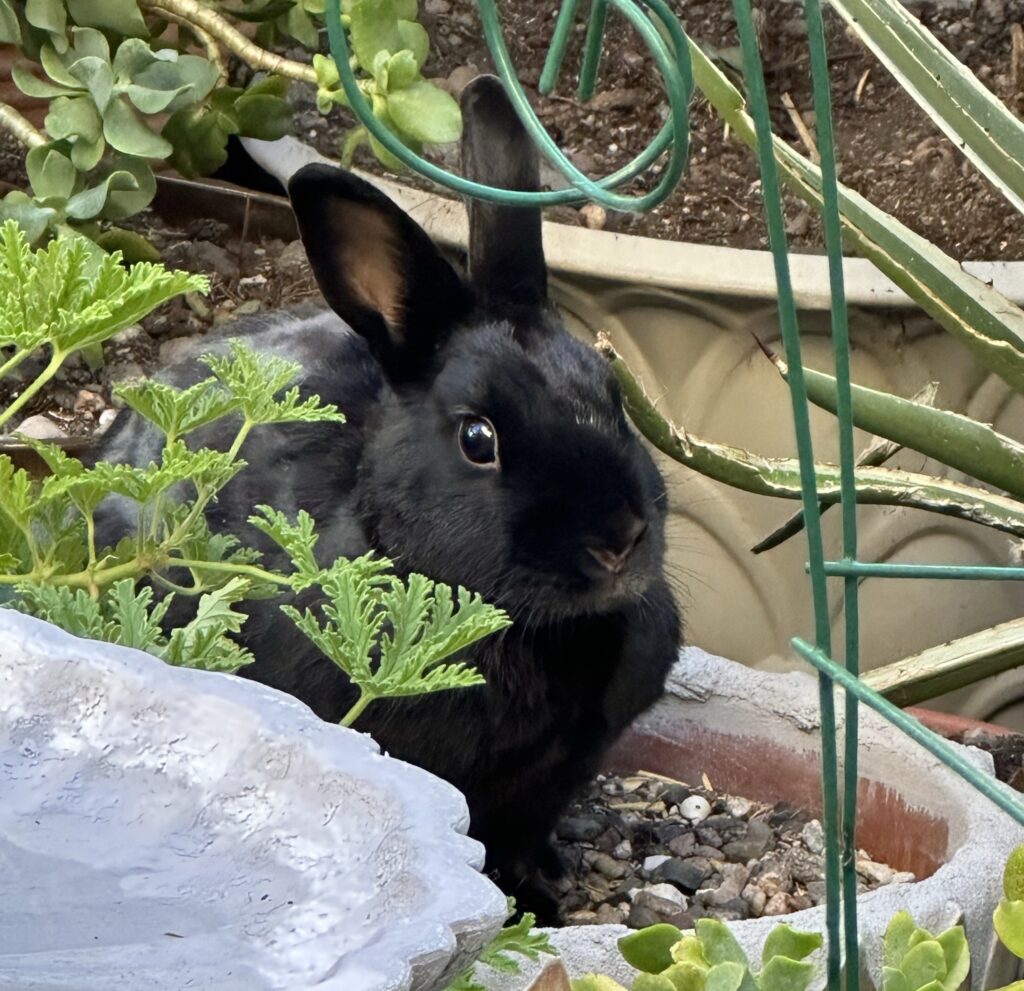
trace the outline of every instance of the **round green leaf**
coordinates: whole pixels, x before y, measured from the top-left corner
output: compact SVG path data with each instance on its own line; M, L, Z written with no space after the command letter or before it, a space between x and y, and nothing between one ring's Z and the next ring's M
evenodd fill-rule
M77 178L77 173L69 157L53 146L42 146L33 150L26 158L26 166L33 191L39 199L65 199L71 195ZM37 155L32 154L36 152L42 153Z
M257 94L252 96L247 94L239 98L235 106L239 134L264 140L276 140L291 133L293 112L291 106L284 100L274 96Z
M1006 899L1012 901L1024 899L1024 844L1016 847L1011 853L1005 866L1003 878L1003 888Z
M416 21L408 20L399 20L398 25L398 30L403 49L407 49L411 51L418 67L421 69L428 56L430 47L429 38L426 29Z
M618 946L623 958L632 966L639 970L649 973L659 973L673 964L671 948L684 937L680 929L670 924L663 923L650 926L627 935L619 939Z
M941 946L935 940L926 940L911 947L906 954L899 968L907 978L912 988L918 989L944 976L946 967L945 956Z
M22 41L20 25L17 16L8 0L0 0L0 43L20 45Z
M146 24L135 0L66 0L70 14L76 23L80 25L109 30L121 35L142 37L147 34Z
M166 158L173 150L171 143L155 133L139 119L133 110L122 99L114 99L110 103L104 116L104 136L109 144L117 150L129 155L145 158Z
M118 156L113 165L114 170L130 173L134 177L137 189L126 189L119 183L109 187L107 201L101 215L104 219L120 220L138 213L149 205L156 193L156 179L148 162L142 159L125 156Z
M771 959L778 956L798 961L802 960L823 945L823 937L821 933L808 932L796 930L786 924L780 924L773 928L766 939L762 953L762 965L766 965Z
M136 75L161 59L152 50L147 42L137 38L127 38L119 45L112 61L112 71L118 83L126 83L134 79Z
M189 178L213 172L227 161L226 143L229 134L237 133L237 125L231 115L199 106L186 107L174 113L163 128L162 134L174 146L169 161L179 173Z
M139 262L159 263L161 259L159 251L147 240L136 232L117 227L113 227L103 232L96 237L96 243L109 253L120 251L125 262L132 264Z
M95 143L102 135L102 121L90 97L84 96L60 97L52 100L44 125L47 131L54 139L73 138L82 138L87 143Z
M78 59L69 66L69 73L86 87L101 115L106 115L112 101L114 81L110 64L97 56L86 56Z
M409 87L419 78L419 66L412 51L404 50L390 57L387 63L387 78L386 89L390 92Z
M79 172L88 172L97 166L101 159L106 148L106 143L101 134L95 141L90 142L80 137L73 141L71 152L71 160Z
M215 65L204 58L190 55L183 55L168 50L157 53L160 58L133 75L132 83L140 89L169 92L170 98L161 110L175 111L204 99L211 93L218 79L218 71ZM143 96L139 91L140 99L151 104L156 99ZM135 103L144 112L158 112L145 110L144 106Z
M0 201L0 223L12 218L18 223L30 244L34 244L42 239L46 231L60 217L57 210L34 203L26 194L20 191L13 191Z
M74 89L57 83L39 79L20 65L15 65L12 70L12 77L15 84L22 93L33 98L46 99L72 94L78 91L77 83Z
M61 0L27 0L25 7L25 18L31 25L51 33L64 36L67 23L66 9Z
M770 959L758 975L757 982L760 991L806 991L814 976L815 968L813 964L781 955L776 955Z
M284 28L287 34L294 38L307 49L316 49L319 45L319 33L316 25L300 3L296 3L284 16Z
M360 65L369 71L375 57L381 51L396 52L404 47L398 28L399 15L396 10L399 0L353 0L351 12L350 34L353 51Z
M418 141L430 143L444 143L457 141L461 137L462 129L461 113L458 104L451 95L425 80L420 81L387 95L387 106L389 115L399 132Z
M171 104L179 96L192 93L192 87L188 85L181 86L176 89L153 89L133 84L129 84L124 91L131 103L141 112L145 114L157 114L169 109Z
M98 184L83 190L68 199L67 216L75 220L85 220L99 216L106 205L109 195L115 190L138 191L138 182L132 174L126 171L114 171Z
M1016 956L1024 958L1024 900L1014 900L1002 899L996 909L993 918L994 926L999 938L1008 949Z
M110 61L110 49L106 38L102 32L91 27L83 26L77 26L72 29L74 41L74 57L94 56L108 62Z

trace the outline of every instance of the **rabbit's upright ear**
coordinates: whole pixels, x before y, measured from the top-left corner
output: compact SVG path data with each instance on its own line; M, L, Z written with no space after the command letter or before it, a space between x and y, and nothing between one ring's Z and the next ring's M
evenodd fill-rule
M470 198L469 275L474 289L483 300L492 304L533 307L545 304L547 296L547 278L541 238L541 216L539 208L502 206ZM462 146L462 165L465 176L474 181L509 190L534 191L539 190L539 162L535 147L513 108L499 79L492 75L482 75L473 80L464 90L461 101L464 123Z
M429 368L429 358L472 305L471 293L425 232L389 198L365 181L336 167L313 163L298 170L290 181L288 190L304 245L318 285L329 305L366 341L388 377L397 381L415 379Z

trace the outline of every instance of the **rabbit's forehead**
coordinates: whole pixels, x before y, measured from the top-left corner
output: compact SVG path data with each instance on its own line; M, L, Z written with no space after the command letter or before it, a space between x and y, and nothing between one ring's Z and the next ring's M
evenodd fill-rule
M527 347L518 343L510 329L499 327L479 330L471 336L467 335L451 355L436 383L438 397L444 405L452 407L464 406L482 413L495 413L519 410L523 416L555 417L590 426L602 427L616 423L620 414L611 374L606 364L593 350L562 331L531 338Z

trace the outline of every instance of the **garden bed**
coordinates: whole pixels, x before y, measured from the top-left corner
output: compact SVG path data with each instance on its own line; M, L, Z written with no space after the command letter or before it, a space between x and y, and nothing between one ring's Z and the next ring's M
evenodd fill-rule
M966 160L832 12L825 9L833 109L841 181L959 259L1024 259L1024 219ZM553 138L583 172L596 177L619 169L643 149L662 124L665 108L655 67L637 38L612 9L595 100L588 104L578 103L573 88L586 21L577 23L561 86L551 98L540 97L536 89L559 5L550 0L506 0L500 6L506 41L527 93ZM662 206L646 215L624 213L607 216L608 229L666 239L745 248L767 246L757 160L736 138L729 138L714 110L698 95L691 110L691 164L678 189ZM929 29L1016 113L1024 109L1024 74L1012 42L1013 26L1024 20L1024 0L984 0L959 6L913 5ZM808 59L801 6L784 0L761 0L756 11L776 132L806 154L783 96L788 94L801 120L813 131L814 121ZM492 68L473 0L423 0L423 21L433 41L426 75L446 78L456 91L477 71ZM689 34L728 66L739 58L731 0L671 1ZM311 90L299 102L297 133L333 158L348 122L342 112L325 119L314 108ZM794 197L785 198L790 246L797 251L821 251L824 242L816 215ZM554 208L549 219L581 224L581 214L571 208ZM380 171L379 165L365 149L357 158L358 165ZM455 167L453 153L439 158ZM650 188L651 178L635 188Z

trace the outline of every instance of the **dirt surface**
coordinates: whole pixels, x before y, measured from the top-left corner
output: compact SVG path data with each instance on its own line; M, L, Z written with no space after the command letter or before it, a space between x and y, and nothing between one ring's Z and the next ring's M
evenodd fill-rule
M1024 259L1024 220L944 137L873 56L850 34L837 16L826 10L834 115L841 180L957 258ZM662 123L666 105L660 94L656 70L638 38L616 12L609 13L609 48L602 60L597 96L586 106L575 100L574 81L585 25L577 25L562 82L551 99L539 97L536 88L558 7L554 0L505 0L500 5L508 47L528 93L548 131L583 171L597 177L623 166L645 147ZM767 246L757 166L748 148L726 134L714 111L698 95L692 107L691 166L670 200L648 215L612 214L605 221L609 229L670 239L752 248ZM1024 0L979 0L959 11L939 10L929 4L912 7L939 39L1019 115L1024 108L1024 82L1012 63L1011 25L1024 21ZM812 130L814 125L808 56L800 5L780 0L762 0L756 6L776 132L807 153L782 97L787 93L801 119ZM447 79L457 91L477 69L492 68L473 0L424 0L421 9L434 46L425 74ZM692 38L727 60L735 61L737 38L730 0L670 0ZM823 242L816 216L796 199L786 199L790 246L797 251L819 251ZM345 121L339 113L327 124L308 100L299 120L299 134L334 156ZM578 210L551 210L552 219L583 223ZM360 153L359 164L378 169L368 152Z

